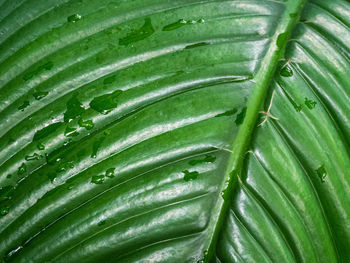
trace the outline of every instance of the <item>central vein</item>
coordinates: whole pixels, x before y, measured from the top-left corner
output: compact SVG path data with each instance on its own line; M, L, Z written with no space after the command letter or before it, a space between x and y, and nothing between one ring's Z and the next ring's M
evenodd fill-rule
M286 6L281 18L280 22L274 34L271 39L270 45L258 71L255 76L255 84L253 92L247 104L247 108L245 118L231 147L232 152L229 160L223 182L221 186L221 192L224 198L219 197L217 202L213 210L213 217L208 228L210 235L205 246L207 252L204 258L204 262L210 262L211 258L215 255L216 243L223 222L230 204L232 193L237 184L241 171L245 154L249 146L252 134L255 127L259 112L261 109L271 82L276 70L278 62L284 55L286 44L296 23L298 22L304 6L307 0L288 0L285 4Z

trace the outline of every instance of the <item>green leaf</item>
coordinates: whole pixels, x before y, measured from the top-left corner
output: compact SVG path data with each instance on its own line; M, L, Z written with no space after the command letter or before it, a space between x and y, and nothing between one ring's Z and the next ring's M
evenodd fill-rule
M350 262L350 79L350 3L345 0L224 0L95 0L0 0L0 162L0 260L7 262L286 262Z

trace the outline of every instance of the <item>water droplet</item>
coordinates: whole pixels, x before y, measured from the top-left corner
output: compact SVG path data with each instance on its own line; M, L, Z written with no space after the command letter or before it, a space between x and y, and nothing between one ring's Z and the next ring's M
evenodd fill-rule
M109 134L110 136L111 130L110 129L106 129L104 132L104 135L108 136Z
M66 161L68 162L64 162L60 163L56 170L58 172L60 172L65 171L69 169L74 168L74 162L72 161Z
M103 80L103 84L106 85L111 84L116 81L116 76L114 75L107 77Z
M64 122L69 122L79 116L84 113L85 109L86 108L83 108L81 103L77 98L75 95L68 100L66 104L67 108L66 112L64 114Z
M300 112L302 108L302 105L297 104L294 100L288 93L284 92L287 97L289 101L297 112Z
M37 146L38 150L45 150L45 145L41 144L43 143L38 143Z
M205 250L203 254L203 260L204 262L208 261L208 254L209 256L208 250Z
M297 13L291 13L289 14L290 18L295 18L297 15Z
M316 171L316 172L322 183L324 183L327 176L327 173L325 168L324 165L321 165Z
M212 155L206 154L204 158L205 159L199 160L193 160L189 161L189 164L192 166L202 163L211 163L215 162L216 158L216 156Z
M24 74L23 79L24 81L28 81L29 80L35 76L41 73L41 72L51 70L53 67L53 63L52 61L48 61L48 62L40 66L39 66L35 69Z
M230 194L232 189L232 185L231 182L235 181L239 175L237 170L232 170L229 175L229 176L225 181L223 187L223 192L222 190L221 195L224 200L228 200L230 198Z
M92 158L96 158L97 154L98 151L101 145L105 138L106 137L102 137L100 138L94 142L93 146L93 150L91 156Z
M46 137L55 132L63 123L61 122L56 122L58 123L53 123L36 132L33 138L33 141L37 141Z
M47 96L49 92L41 91L37 91L39 92L34 92L33 95L36 100L39 100Z
M277 38L276 44L278 49L281 49L283 47L287 40L288 35L285 31L284 33L279 34Z
M9 212L9 211L8 207L1 207L0 210L0 216L4 216L8 214Z
M164 26L162 30L165 31L169 31L174 30L181 27L185 25L187 25L187 21L183 19L181 19L177 21L168 25Z
M73 147L73 146L77 146L77 143L74 143L69 137L68 141L64 142L63 146L59 147L52 151L48 154L46 154L46 160L49 165L55 165L67 156L67 153L72 151ZM82 147L82 145L80 145L78 146Z
M92 177L91 182L91 183L98 184L102 184L104 181L104 175L96 175Z
M24 109L30 105L28 100L27 100L23 102L22 105L21 104L18 108L18 110L24 111Z
M139 29L131 31L126 37L122 38L119 40L119 44L122 45L126 46L130 44L144 39L152 35L155 31L152 25L151 20L150 18L146 18L143 26Z
M305 105L310 109L316 108L315 107L317 103L317 102L307 98L305 98Z
M31 161L38 160L44 156L42 156L36 153L32 154L34 155L26 155L25 158L26 161Z
M18 169L18 175L21 175L25 173L26 171L26 167L25 163L22 163L20 167Z
M72 139L70 138L66 141L64 141L63 146L66 146L72 142Z
M96 111L102 114L108 114L110 111L118 106L118 98L122 93L122 91L120 90L116 90L115 92L96 97L89 103L90 107Z
M164 26L162 30L165 31L171 31L187 25L192 25L198 23L203 23L206 21L202 18L196 21L194 20L187 20L181 19L175 22L168 25Z
M241 125L243 123L245 116L247 108L245 107L244 107L239 114L237 114L235 122L237 126Z
M8 186L0 187L0 202L11 199L11 196L15 188L11 185L6 185Z
M113 176L114 178L114 174L115 168L110 168L108 169L107 170L105 176L108 177L112 178Z
M90 130L94 127L94 124L92 120L88 120L84 121L83 119L79 119L78 123L80 127L84 127L85 129Z
M103 220L99 222L98 225L98 226L102 226L105 225L106 221L107 220Z
M48 164L53 165L56 163L59 163L62 159L61 157L57 157L57 155L55 158L51 158L50 160L50 154L52 154L51 152L48 156L47 154L46 157Z
M288 65L285 65L280 71L280 75L284 77L291 77L293 75L293 71L292 70Z
M198 177L199 173L200 172L195 171L189 172L188 170L185 170L181 172L184 174L184 180L187 181L194 180Z
M67 21L70 22L74 23L80 20L81 20L82 16L78 14L75 14L71 15L67 17Z
M54 183L56 180L56 174L52 172L51 172L47 174L46 175L51 182L52 183Z
M184 48L186 49L190 49L204 46L210 45L210 43L206 42L201 42L199 43L188 45Z
M229 110L220 114L216 115L215 117L230 116L234 115L237 111L237 109L235 108L231 109L233 110Z
M80 133L76 132L76 128L71 127L67 126L65 130L64 135L67 137L74 137L80 135L78 134Z

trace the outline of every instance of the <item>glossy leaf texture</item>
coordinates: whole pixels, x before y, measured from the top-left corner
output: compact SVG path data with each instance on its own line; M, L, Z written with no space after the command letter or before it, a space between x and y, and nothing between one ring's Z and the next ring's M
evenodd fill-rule
M350 258L349 250L350 244L349 202L350 188L350 160L349 156L350 134L350 60L350 35L349 30L350 6L347 1L311 1L306 5L301 21L295 29L286 50L285 58L273 81L270 92L270 97L266 100L265 107L277 120L270 119L256 129L246 160L239 187L237 187L218 248L218 257L223 262L348 262ZM267 114L262 114L260 123L264 122Z
M348 262L350 242L350 77L349 73L350 55L350 3L344 0L308 1L305 6L303 1L251 0L234 1L216 0L0 0L0 258L6 262L207 262L216 258L216 262Z

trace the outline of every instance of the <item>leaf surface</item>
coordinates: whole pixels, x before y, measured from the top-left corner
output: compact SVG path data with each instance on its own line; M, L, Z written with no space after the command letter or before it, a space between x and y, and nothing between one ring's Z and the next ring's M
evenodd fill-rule
M350 139L350 77L348 73L350 61L350 4L344 0L302 1L147 0L92 1L80 0L1 0L0 7L0 257L9 262L209 262L216 257L216 262L348 262L350 242Z

